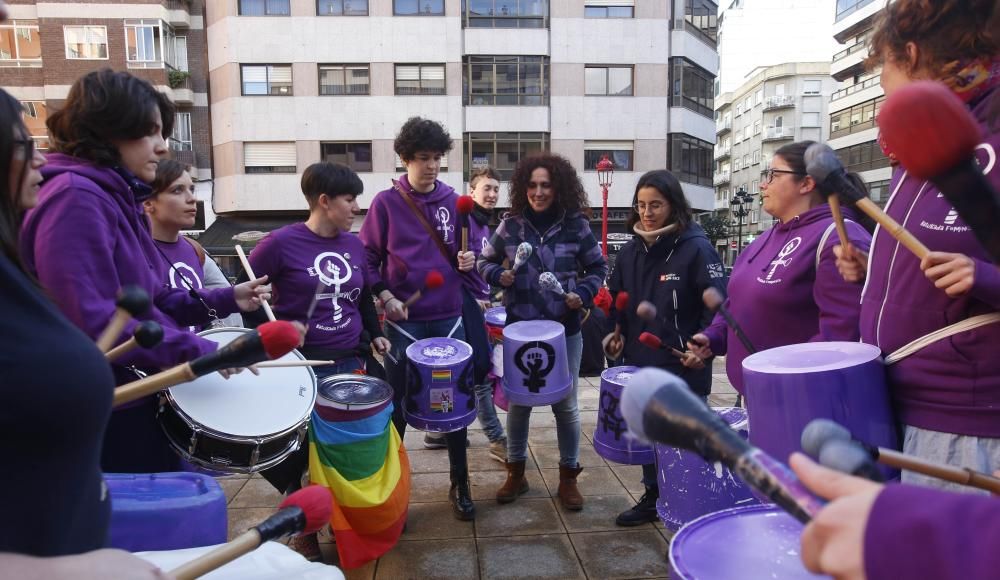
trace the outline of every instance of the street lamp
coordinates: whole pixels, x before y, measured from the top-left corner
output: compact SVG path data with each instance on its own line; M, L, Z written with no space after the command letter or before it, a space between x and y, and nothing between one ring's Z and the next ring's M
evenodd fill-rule
M736 255L738 256L742 249L742 228L743 218L750 214L750 207L753 202L753 197L742 187L734 193L730 202L731 208L731 214L736 218L738 234L737 237L737 248Z
M602 188L602 197L603 201L602 212L602 252L606 258L608 254L608 190L611 185L614 171L614 165L609 159L607 154L603 154L601 159L596 165L599 183Z

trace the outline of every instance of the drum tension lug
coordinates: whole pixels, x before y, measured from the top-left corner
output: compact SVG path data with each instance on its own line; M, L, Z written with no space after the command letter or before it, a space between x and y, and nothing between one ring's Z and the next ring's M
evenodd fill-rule
M249 462L249 469L253 469L259 459L260 455L260 448L263 441L260 439L255 440L255 445L250 457Z
M193 427L192 432L189 440L188 455L194 456L200 431L199 429Z

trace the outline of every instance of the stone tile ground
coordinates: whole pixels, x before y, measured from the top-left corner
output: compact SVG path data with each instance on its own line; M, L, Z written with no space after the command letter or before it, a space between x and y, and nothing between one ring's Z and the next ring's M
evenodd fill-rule
M671 534L659 523L632 528L615 527L614 516L634 503L643 492L640 467L609 463L595 453L590 440L596 424L600 377L581 378L580 391L582 427L580 488L587 502L582 512L563 511L555 498L558 481L558 453L551 411L540 409L533 414L529 448L531 455L526 470L531 491L514 503L500 506L493 496L506 475L501 464L487 456L487 440L476 422L470 429L470 477L478 514L475 523L454 520L447 500L448 480L446 450L424 450L420 431L408 430L405 438L413 473L408 526L398 545L388 554L364 567L346 572L349 580L451 578L492 580L506 578L612 579L617 578L665 578L669 574L665 556ZM229 536L234 537L272 513L281 498L260 476L228 476L219 479L229 501ZM715 360L711 405L734 405L737 396L725 375L724 359ZM325 562L337 564L336 547L320 536Z

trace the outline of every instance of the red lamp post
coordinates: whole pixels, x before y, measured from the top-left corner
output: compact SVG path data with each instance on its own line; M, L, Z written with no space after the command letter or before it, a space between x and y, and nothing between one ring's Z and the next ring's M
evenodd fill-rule
M599 183L602 188L602 198L603 202L602 209L602 253L606 258L608 254L608 190L612 183L614 166L605 153L596 165Z

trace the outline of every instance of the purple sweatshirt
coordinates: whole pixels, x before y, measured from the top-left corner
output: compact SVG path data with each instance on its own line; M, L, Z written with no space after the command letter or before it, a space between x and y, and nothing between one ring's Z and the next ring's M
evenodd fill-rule
M198 255L191 243L180 236L176 242L169 242L154 240L156 246L166 258L160 261L161 279L171 288L179 288L186 291L190 288L199 289L203 288L204 271Z
M375 296L388 288L397 299L404 301L415 292L423 288L426 275L434 269L442 274L445 282L440 288L422 292L422 297L410 306L408 321L429 321L460 317L462 305L462 278L456 270L456 257L460 247L460 231L457 220L456 201L458 197L451 187L439 181L430 193L413 192L405 175L398 182L407 190L419 210L447 247L450 259L446 259L399 192L393 188L379 192L373 199L359 234L365 248L367 264L366 277Z
M477 259L488 243L490 234L489 225L489 212L477 204L472 214L469 215L468 224L469 224L468 249L474 253ZM490 300L490 286L475 267L469 272L463 275L463 285L476 300Z
M869 580L893 580L915 578L932 578L936 580L984 580L997 578L1000 568L1000 499L988 496L956 493L915 486L889 484L877 497L866 525L863 550L865 573Z
M22 256L26 265L68 318L92 338L98 337L113 317L118 290L125 285L137 285L147 291L153 303L149 311L138 318L158 321L164 329L164 340L154 349L134 349L117 360L117 364L153 369L170 367L215 350L217 345L188 331L186 326L207 324L209 318L204 305L185 291L168 288L161 277L160 265L164 262L149 232L147 219L136 199L136 192L147 193L149 188L134 178L128 181L114 169L96 166L86 161L61 154L50 154L42 171L45 180L39 194L39 204L27 213L20 237ZM208 305L223 315L236 311L233 288L199 291ZM115 342L122 342L133 334L137 321L131 320Z
M824 204L813 208L785 223L778 223L745 248L736 261L729 282L726 306L756 349L760 351L780 346L816 341L857 341L861 285L844 282L837 269L832 248L839 243L838 236L831 229L822 251L818 270L815 261L819 243L833 221L829 206ZM727 374L734 387L743 394L742 362L749 354L719 314L703 333L710 338L713 354L726 354ZM872 238L857 222L849 221L845 225L852 244L866 252ZM845 209L845 219L852 219L854 215Z
M365 248L355 234L342 233L332 238L321 237L312 232L305 223L295 223L274 231L260 241L248 257L254 272L258 276L268 275L274 293L273 308L278 319L304 321L321 281L323 286L319 291L314 311L308 322L305 346L344 350L352 349L358 346L362 329L360 306L361 293L365 285Z
M890 197L884 210L931 250L964 254L975 261L975 283L968 295L953 299L935 287L919 268L919 260L880 228L875 233L861 308L861 339L888 354L916 339L946 326L976 315L996 312L1000 307L1000 271L991 261L970 230L934 185L909 176L898 167L893 176ZM1000 436L1000 324L994 323L936 341L888 368L888 378L900 420L905 424L940 432L995 438ZM985 137L977 152L978 160L994 187L1000 189L997 153L1000 148L1000 133L994 132ZM1000 91L993 89L972 110L981 119L987 115L989 94L1000 98Z

